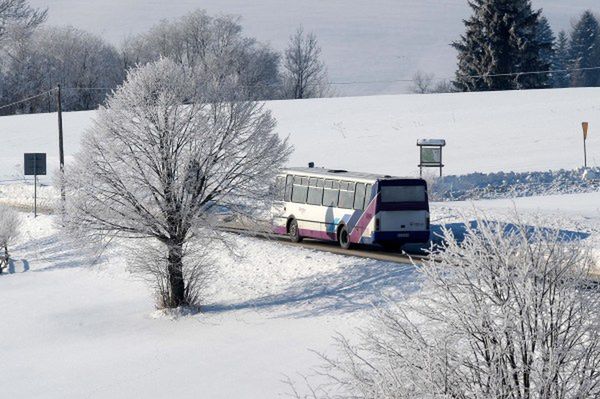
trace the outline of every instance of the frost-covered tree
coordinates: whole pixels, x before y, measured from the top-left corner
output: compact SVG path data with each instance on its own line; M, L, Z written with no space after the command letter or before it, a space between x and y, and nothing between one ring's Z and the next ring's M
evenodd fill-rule
M9 245L18 237L21 224L21 220L17 212L10 208L9 207L0 205L0 275L2 272L3 268L7 266L10 260Z
M285 52L283 65L284 69L283 74L283 98L298 99L320 97L327 95L328 87L326 66L320 59L321 53L321 49L317 41L316 35L313 32L305 34L303 28L299 27L295 33L290 38L288 46Z
M550 65L543 60L540 55L541 50L548 49L548 45L540 43L538 39L539 18L541 11L533 11L530 0L473 0L468 3L472 10L472 16L464 21L466 32L452 45L458 52L458 67L454 84L458 91L477 91L539 88L547 85L548 77L544 74L518 74L526 72L549 70Z
M420 70L413 75L412 80L412 84L410 87L410 92L418 94L424 94L431 93L433 89L434 81L434 75L429 73L425 73Z
M557 230L530 227L517 218L510 224L490 223L478 218L477 223L468 223L464 240L460 240L450 231L445 232L446 244L432 255L419 270L422 275L422 286L419 294L379 310L371 327L365 330L362 344L355 344L342 337L338 341L343 352L339 359L328 359L326 370L342 393L334 397L361 398L462 398L559 399L596 398L600 396L600 290L587 279L594 262L587 247L580 242L568 242L576 238Z
M161 249L168 294L163 306L195 305L188 289L192 276L186 275L186 262L197 260L186 256L188 246L199 237L205 240L205 247L210 249L211 225L211 208L225 205L233 210L257 208L269 195L269 188L276 173L289 154L289 146L273 132L275 121L261 103L248 101L244 86L234 79L216 79L211 75L203 78L192 68L168 59L161 59L129 72L125 82L99 110L93 126L83 138L80 152L66 174L66 227L81 233L81 237L97 238L114 237L133 237L150 239L157 244L152 247Z
M210 17L204 10L198 10L173 21L164 21L153 27L150 31L131 38L124 43L123 60L126 68L158 60L162 56L197 70L199 75L205 76L209 74L218 79L226 79L233 77L248 88L247 95L253 99L266 99L275 98L279 83L279 54L263 44L243 35L239 19L231 16Z
M8 41L13 40L17 37L21 37L29 34L45 21L47 17L47 10L43 9L37 9L33 8L29 5L27 0L0 0L0 47Z
M597 67L600 66L600 24L592 12L588 10L584 12L578 22L573 26L573 30L571 34L570 51L571 67L576 69ZM575 71L571 74L573 86L583 86L587 87L600 85L600 70L585 70L581 71Z
M119 54L115 48L98 37L87 32L70 27L61 28L42 28L18 45L13 45L12 57L6 64L4 78L1 83L4 102L16 101L55 88L60 83L64 89L62 98L63 109L69 111L95 109L105 98L107 93L123 81L124 73ZM56 110L56 97L53 93L8 109L4 112L15 113L48 112Z
M7 83L8 76L11 68L17 62L20 50L22 51L24 44L40 25L46 20L47 14L46 10L31 8L26 0L0 0L0 102L5 103L14 101L15 97L14 91L15 87L10 87Z
M567 71L570 66L570 50L568 37L565 31L560 31L556 40L553 64L553 69L557 71L566 71L564 72L557 72L553 73L553 86L557 88L562 88L569 87L570 83L570 73Z

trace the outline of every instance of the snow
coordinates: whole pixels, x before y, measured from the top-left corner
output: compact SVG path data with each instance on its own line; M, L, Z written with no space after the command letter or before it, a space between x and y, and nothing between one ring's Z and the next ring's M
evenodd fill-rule
M42 215L36 219L23 212L24 231L12 251L14 258L9 274L0 276L0 354L2 366L2 396L11 397L76 398L116 397L160 397L261 398L282 397L289 392L282 379L313 373L320 360L311 350L333 353L332 337L337 331L354 338L357 328L364 326L372 305L380 304L383 297L402 298L418 289L413 266L325 253L252 238L236 237L238 257L221 247L214 247L216 276L205 291L204 312L173 317L155 312L150 290L127 271L127 248L116 242L100 256L68 240L55 225L53 216ZM591 166L600 167L600 138L594 127L600 125L599 88L537 91L440 95L406 95L268 102L278 122L278 133L289 137L296 150L289 164L304 166L309 160L323 166L378 173L417 175L418 138L445 138L444 159L446 174L541 171L578 168L581 163L581 120L591 122L587 156ZM432 224L450 224L459 220L460 214L478 207L499 220L516 207L527 221L537 213L560 223L562 228L581 233L594 248L600 248L600 191L586 193L534 196L524 198L432 203ZM56 114L0 117L0 143L5 150L0 161L0 180L20 179L23 152L49 152L49 171L57 168ZM76 152L81 135L91 125L94 112L64 114L67 161ZM23 206L31 203L32 186L21 181L5 181L0 187L0 202ZM39 190L41 207L50 207L58 192L46 185ZM51 175L41 180L48 184Z
M91 264L93 257L73 248L73 244L65 240L53 225L53 217L43 216L36 219L23 215L25 226L21 240L13 250L15 260L11 274L0 276L0 338L0 357L2 361L3 397L77 398L82 397L194 397L229 398L233 397L256 398L275 397L288 391L286 385L281 382L285 377L311 373L311 367L320 364L317 356L309 350L329 351L332 337L336 332L350 333L362 323L363 314L385 294L411 292L412 267L317 252L249 238L238 238L238 252L245 253L243 259L228 255L227 251L218 251L219 273L206 292L207 301L203 313L171 320L165 317L156 318L148 288L127 273L122 248L112 248L95 265Z
M599 88L540 90L505 92L357 97L267 102L278 122L277 131L281 136L288 137L295 150L289 162L290 166L306 166L309 161L315 162L316 166L395 175L418 175L419 152L416 143L421 138L445 139L447 144L443 151L444 175L478 172L541 171L579 168L583 162L581 121L588 121L590 125L587 147L589 167L600 167L600 121ZM58 169L58 143L55 113L4 117L0 118L1 145L11 150L0 159L0 181L22 176L23 152L48 152L48 172ZM81 135L91 124L95 111L64 113L65 147L67 162L77 150ZM51 181L49 175L41 181Z
M157 315L152 305L151 294L146 286L127 272L124 248L114 244L100 258L82 250L62 236L51 216L32 217L23 213L24 231L13 251L15 259L10 274L0 276L0 356L3 366L3 395L11 397L78 398L172 397L257 398L285 397L288 388L282 381L288 376L298 379L299 374L311 374L320 361L311 350L333 354L332 336L339 332L354 338L359 327L364 326L372 304L378 304L384 296L401 298L418 288L412 266L337 255L238 236L236 253L244 254L241 258L221 248L216 248L217 275L205 292L206 302L202 313L174 318ZM565 221L565 226L592 232L591 240L598 240L600 225L600 192L593 193L470 202L432 203L433 223L443 223L474 206L494 215L516 208L526 215L539 212Z

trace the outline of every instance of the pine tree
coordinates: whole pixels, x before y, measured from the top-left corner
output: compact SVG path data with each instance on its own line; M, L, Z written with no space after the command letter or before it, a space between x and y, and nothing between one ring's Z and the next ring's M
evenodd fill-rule
M570 47L569 40L565 31L561 31L558 35L554 50L553 69L557 71L564 71L569 68L570 60ZM571 78L569 72L555 72L553 75L553 86L557 88L564 88L569 87Z
M537 40L540 45L539 56L540 59L544 65L548 65L550 70L556 69L554 64L555 58L555 49L554 44L556 39L554 34L546 17L542 16L539 19L537 30ZM546 77L546 87L551 87L553 83L552 73L549 73L545 75Z
M549 77L544 74L518 74L524 72L547 70L551 67L540 58L540 51L549 47L539 42L537 33L541 11L533 11L530 0L470 0L469 4L473 11L473 15L465 21L466 33L451 45L458 50L458 68L454 85L460 91L504 90L546 87Z
M591 68L600 66L600 24L592 12L588 10L584 12L580 19L574 26L571 35L570 67L576 69L587 68ZM600 86L600 70L584 70L571 73L573 86L581 87Z

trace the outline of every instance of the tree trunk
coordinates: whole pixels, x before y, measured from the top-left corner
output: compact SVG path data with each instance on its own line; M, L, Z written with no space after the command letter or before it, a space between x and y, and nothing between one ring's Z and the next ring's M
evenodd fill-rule
M175 308L186 304L185 297L185 285L183 275L183 242L170 242L168 249L168 271L170 290L170 297L167 306L171 308Z
M7 244L5 244L4 247L4 254L0 256L0 274L2 274L4 266L8 266L9 256Z

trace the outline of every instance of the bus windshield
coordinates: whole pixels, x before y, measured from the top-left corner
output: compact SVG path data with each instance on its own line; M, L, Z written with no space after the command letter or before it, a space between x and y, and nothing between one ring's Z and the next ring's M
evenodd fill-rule
M419 202L426 202L426 191L425 186L419 185L415 186L397 185L386 185L381 187L380 191L381 201L383 203Z

